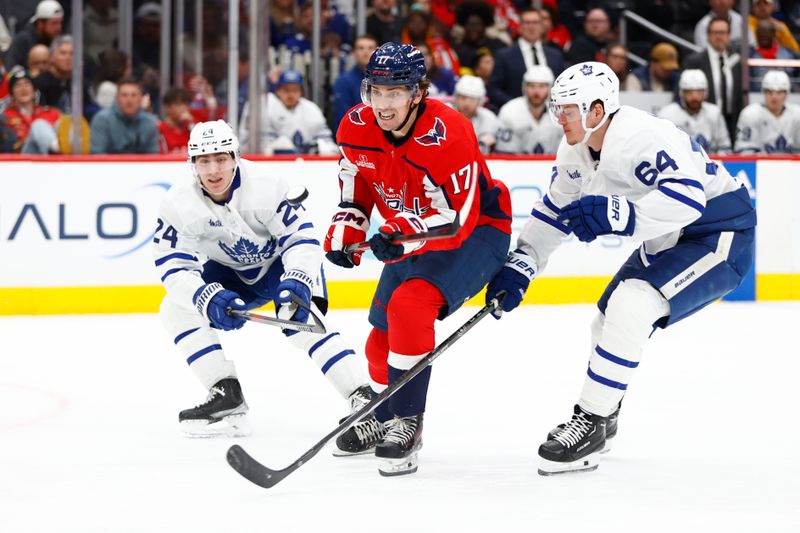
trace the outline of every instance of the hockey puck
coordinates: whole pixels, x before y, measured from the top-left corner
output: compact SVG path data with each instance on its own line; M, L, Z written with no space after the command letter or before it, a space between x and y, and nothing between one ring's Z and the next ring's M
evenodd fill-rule
M309 193L306 187L299 185L290 188L286 196L287 201L294 206L301 204L304 200L308 198Z

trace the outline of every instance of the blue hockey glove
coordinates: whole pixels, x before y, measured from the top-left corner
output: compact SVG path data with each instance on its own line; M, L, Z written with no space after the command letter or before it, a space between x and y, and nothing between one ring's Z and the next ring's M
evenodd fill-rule
M296 309L289 317L292 320L305 323L308 319L309 315L307 308L311 305L311 288L313 284L313 279L304 272L297 270L292 270L281 276L281 281L277 287L277 296L275 299L276 306L280 308L279 313L284 307L290 311L285 311L280 314L288 314L291 310ZM293 296L304 304L306 308L294 304Z
M227 290L219 283L212 283L203 286L194 294L193 301L200 314L208 319L215 328L228 331L242 328L247 323L245 319L227 315L227 310L246 310L245 303L236 292Z
M486 303L489 304L502 290L506 293L498 309L492 312L494 318L499 319L503 312L510 312L520 304L531 281L535 278L537 268L533 259L520 249L509 252L506 263L488 284L486 292Z
M610 196L587 196L575 201L564 207L558 217L558 222L564 224L583 242L591 242L599 236L610 234L629 236L633 234L635 223L635 213L633 205L623 196L612 195Z
M402 235L410 235L427 231L427 226L423 219L413 214L407 213L402 213L397 216L389 219L379 228L379 233L369 239L371 249L376 258L383 262L394 262L400 260L405 256L422 247L426 241L420 241L395 244L390 241L396 237Z

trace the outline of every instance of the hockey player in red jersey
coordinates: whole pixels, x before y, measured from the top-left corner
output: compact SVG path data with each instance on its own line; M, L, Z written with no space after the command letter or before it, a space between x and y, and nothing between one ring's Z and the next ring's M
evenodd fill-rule
M429 83L422 54L414 46L388 42L376 50L370 58L362 85L362 104L350 109L339 125L341 203L327 234L324 246L328 260L347 269L360 264L361 252L348 252L346 246L366 240L374 208L385 221L369 241L372 253L385 264L368 316L373 328L366 345L373 394L381 391L435 348L434 320L445 318L482 289L503 264L510 244L511 209L509 193L503 184L491 178L470 121L439 101L425 99ZM362 422L338 438L337 449L363 454L375 449L381 475L409 474L417 471L417 451L421 446L421 431L431 367L427 368L377 409L374 418ZM393 237L449 227L463 209L462 226L452 238L394 244Z

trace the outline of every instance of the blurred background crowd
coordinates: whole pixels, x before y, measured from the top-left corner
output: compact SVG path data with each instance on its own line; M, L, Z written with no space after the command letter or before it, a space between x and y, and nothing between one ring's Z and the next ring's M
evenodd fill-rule
M335 131L346 110L359 103L362 72L374 48L387 41L415 44L423 52L432 84L428 96L445 100L471 120L485 153L554 154L562 134L546 113L550 84L567 66L584 61L606 61L619 76L623 98L667 118L689 132L708 152L792 153L800 149L800 110L789 101L792 90L800 84L799 53L800 0L709 1L687 0L486 0L370 0L362 11L355 0L320 0L316 18L312 0L265 0L267 47L262 70L253 69L248 52L249 1L240 1L236 69L230 69L229 4L226 0L129 1L131 46L121 46L118 0L84 0L80 44L71 37L72 2L65 0L0 0L0 152L35 154L89 153L94 154L130 154L185 153L189 132L196 122L221 118L235 124L245 147L250 139L250 72L263 72L258 105L258 152L265 154L298 153L336 154ZM771 117L782 130L781 139L755 144L753 126L739 119L749 115ZM162 69L162 8L178 19L169 47L170 58L179 68ZM311 69L316 19L318 23L319 71ZM73 107L73 76L80 76L79 113ZM76 43L81 51L80 69L74 66Z

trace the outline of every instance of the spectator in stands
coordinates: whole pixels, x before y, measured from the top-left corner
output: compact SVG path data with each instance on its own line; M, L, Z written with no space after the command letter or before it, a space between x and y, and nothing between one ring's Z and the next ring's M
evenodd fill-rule
M294 54L303 53L311 50L313 26L313 4L312 0L306 0L301 6L295 27L296 33L284 39L279 45L284 46ZM322 33L329 32L336 33L340 38L340 43L352 44L352 27L343 15L335 12L328 7L327 0L321 0L321 6L320 29Z
M540 13L542 20L544 34L543 41L546 43L552 44L559 47L562 51L566 52L570 49L572 42L572 37L568 29L560 20L558 12L554 5L547 4L543 4Z
M73 57L73 40L71 35L62 35L53 40L50 47L50 64L48 69L35 78L35 85L40 94L40 103L52 107L58 108L61 112L69 114L72 112L71 101L71 88Z
M496 149L497 153L532 154L555 154L563 136L563 129L550 118L547 107L549 101L550 91L554 78L552 71L544 65L534 65L524 75L524 95L509 101L500 110L498 116L500 124L498 131Z
M103 109L110 108L116 99L117 90L118 84L121 80L130 78L132 71L132 66L131 61L127 54L123 51L112 47L111 49L105 50L99 54L99 64L89 91L93 102L98 108Z
M163 98L164 121L158 121L159 139L159 149L162 154L186 154L190 132L194 125L195 121L189 108L192 101L192 95L185 89L181 87L173 87L166 92Z
M422 43L426 45L432 56L437 68L449 70L455 75L460 73L460 64L456 53L444 38L439 34L434 26L430 15L420 3L415 3L411 7L402 32L401 42L405 44L412 44L416 46Z
M12 41L12 37L11 33L8 28L3 15L4 14L0 14L0 59L3 54L10 46Z
M475 130L481 152L485 154L490 153L495 145L499 122L497 116L491 111L483 106L486 94L486 89L483 81L475 76L465 75L460 78L455 87L455 97L452 106L460 113L470 120Z
M161 6L154 2L146 2L137 9L134 15L132 61L134 71L141 80L146 70L151 69L158 72L160 65L161 15Z
M91 120L90 149L91 154L158 154L158 130L156 117L142 109L142 102L144 94L141 82L130 79L120 81L115 102L110 108L99 111Z
M333 96L332 130L334 134L338 128L339 123L350 108L361 103L361 84L364 77L364 70L372 54L378 45L376 39L370 35L361 35L355 41L353 56L356 64L352 69L339 76L335 81L332 92Z
M14 36L10 47L6 53L5 62L8 68L18 65L24 66L27 61L29 50L36 44L43 44L47 46L58 36L62 33L62 27L64 12L60 3L54 0L42 0L37 6L34 16L30 20L31 24L28 25Z
M280 74L274 93L262 94L260 124L262 147L262 152L268 155L283 153L317 153L323 155L333 155L338 153L338 147L333 140L331 132L319 107L313 102L302 97L303 77L298 71L286 70ZM249 105L246 103L239 126L239 138L242 146L249 142Z
M736 134L735 151L739 153L770 154L775 153L800 153L800 106L786 101L791 89L789 78L785 71L773 70L766 73L763 79L762 90L764 99L763 103L753 103L744 108L739 117Z
M800 46L787 25L773 16L775 11L775 5L774 0L756 0L752 3L751 10L751 14L748 18L748 26L753 35L756 35L758 22L763 20L772 23L775 29L778 43L785 48L789 49L792 53L796 54L800 53Z
M59 153L60 149L55 131L55 127L60 117L59 111L53 108L37 105L35 99L35 90L33 80L27 70L21 67L17 67L9 73L9 88L11 96L11 104L4 112L9 127L13 129L17 139L12 151L19 153L38 154Z
M367 33L374 36L377 40L379 46L387 42L400 42L403 26L403 21L398 13L397 4L397 0L374 0L372 12L366 19L366 29Z
M0 113L2 113L9 104L10 106L10 97L8 87L8 78L7 73L2 56L0 54Z
M476 51L476 56L474 62L471 66L473 74L483 80L484 84L488 89L488 84L495 65L494 54L487 48L481 48Z
M270 11L270 36L272 47L278 47L280 43L293 36L295 32L297 2L294 0L272 0Z
M495 57L496 62L487 88L490 101L497 107L501 107L509 101L522 95L523 79L525 73L532 67L538 65L549 67L557 76L565 68L563 54L557 46L542 44L543 28L540 11L533 9L525 9L520 16L520 36L514 44L499 51Z
M728 52L730 41L730 23L727 18L718 17L711 20L707 27L707 45L705 50L688 56L684 61L683 65L684 69L701 69L710 83L706 96L706 101L716 103L721 109L726 119L729 134L735 130L736 121L743 105L743 93L741 85L742 72L741 74L742 63L735 56L731 56Z
M27 67L28 71L34 79L49 68L50 62L50 51L48 47L42 44L35 44L30 50L28 54Z
M499 49L506 47L505 43L499 39L488 37L485 30L493 24L493 11L490 5L482 3L469 3L460 4L456 11L456 19L458 23L464 30L463 41L455 47L461 67L472 65L477 54L477 50L481 48L488 48L492 53L496 53Z
M83 14L84 56L95 66L99 60L99 54L103 51L113 47L118 35L118 13L116 8L117 0L87 0Z
M719 18L723 18L728 22L729 28L729 42L733 44L735 48L742 40L742 15L732 9L735 0L709 0L710 12L701 18L695 27L694 34L694 41L698 46L705 47L709 44L708 36L709 38L708 26L712 19Z
M633 91L672 92L677 88L678 80L680 75L677 49L671 44L663 42L655 45L651 50L649 63L633 69L631 79L628 87ZM635 89L635 81L639 81L639 87Z
M427 93L428 97L445 96L450 96L454 94L456 81L456 77L451 70L442 68L437 65L430 49L426 43L417 43L415 45L423 55L424 60L427 72L427 76L431 83Z
M750 49L750 57L761 59L795 59L795 54L790 50L779 44L777 37L777 32L776 27L771 20L765 19L760 19L757 24L755 33L756 41L756 45ZM750 92L756 92L761 90L761 80L767 71L768 67L750 67ZM781 67L790 77L795 75L796 69L788 67Z
M615 43L607 46L606 62L619 79L621 91L633 91L640 90L640 84L637 78L631 74L629 66L628 55L628 51L626 47L620 43Z
M567 54L568 63L573 64L588 61L605 62L606 48L614 39L608 12L599 6L589 9L584 20L584 34L575 36L571 47Z
M8 126L8 119L4 113L0 113L0 153L13 153L17 140L16 135L11 127Z
M716 154L728 154L731 150L731 143L725 119L718 105L704 101L708 87L708 81L701 69L689 69L682 72L679 82L679 92L680 102L670 103L659 111L658 116L670 121L694 139L707 153Z

